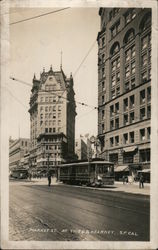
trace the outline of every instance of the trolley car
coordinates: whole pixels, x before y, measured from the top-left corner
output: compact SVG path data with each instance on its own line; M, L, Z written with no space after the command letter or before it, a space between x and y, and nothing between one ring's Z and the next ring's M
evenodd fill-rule
M26 169L15 169L11 171L10 177L17 179L27 179L28 177L28 170Z
M114 165L113 163L102 160L94 160L90 162L87 162L89 161L83 162L67 163L59 166L60 172L60 176L59 178L63 183L72 184L95 186L100 186L113 185L114 183Z

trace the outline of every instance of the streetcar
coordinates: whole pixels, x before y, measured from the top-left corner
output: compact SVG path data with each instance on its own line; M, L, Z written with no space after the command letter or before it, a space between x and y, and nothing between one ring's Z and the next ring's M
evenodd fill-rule
M11 170L10 178L11 177L17 179L27 179L28 177L28 170L26 169L13 169L15 170Z
M114 163L98 159L93 159L92 161L68 163L63 164L59 166L58 165L60 172L59 180L64 183L71 184L83 185L92 186L97 186L99 187L109 185L113 185L114 183Z

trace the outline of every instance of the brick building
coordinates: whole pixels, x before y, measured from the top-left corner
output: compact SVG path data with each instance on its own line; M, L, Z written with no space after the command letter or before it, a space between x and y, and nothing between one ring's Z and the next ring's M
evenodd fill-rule
M151 9L145 8L100 8L99 13L101 20L101 24L97 39L98 43L98 104L99 108L98 115L98 136L101 142L101 156L108 160L113 161L117 165L129 164L134 169L150 168L150 138L151 130L150 126L151 114Z
M73 79L71 74L68 79L65 75L61 67L60 71L53 71L52 66L48 72L46 72L43 70L38 81L34 75L33 84L31 92L30 105L29 114L30 112L30 129L31 133L30 135L31 141L30 158L31 166L34 168L41 169L41 170L49 168L55 169L55 166L74 157L75 139L75 124L76 108L74 96L75 94L73 88Z

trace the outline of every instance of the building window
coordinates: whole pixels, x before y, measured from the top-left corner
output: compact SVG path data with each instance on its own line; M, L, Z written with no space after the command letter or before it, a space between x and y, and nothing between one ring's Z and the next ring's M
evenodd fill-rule
M102 124L102 133L106 132L104 130L104 124Z
M119 136L115 136L115 146L118 146L119 144Z
M139 153L139 161L142 162L150 162L150 149L143 149L145 150L140 150Z
M135 35L134 29L129 29L131 30L128 30L124 38L124 44L127 44L133 40Z
M128 111L128 98L127 98L125 99L124 100L124 111Z
M140 129L140 141L144 141L145 139L145 129Z
M134 123L135 119L134 116L134 112L131 112L130 115L130 123Z
M136 16L136 14L135 9L130 9L127 13L126 11L125 18L125 24L127 24L133 20Z
M45 101L48 102L48 97L47 98L46 96Z
M102 91L106 90L105 89L105 82L103 80L102 85Z
M134 141L134 132L130 132L129 134L130 138L130 143L134 143L135 139Z
M48 128L45 128L45 133L48 133Z
M105 54L102 54L102 63L106 62L105 61Z
M115 121L115 128L118 129L119 127L119 118L116 118Z
M114 74L112 77L112 87L114 87L116 83L116 76Z
M129 91L130 87L130 82L128 81L126 82L125 83L125 91Z
M131 63L131 74L135 74L135 61Z
M147 101L150 102L151 100L151 87L148 87L147 90Z
M42 98L41 96L40 101L43 102L43 97Z
M144 120L146 115L145 114L145 108L146 107L140 109L140 120Z
M110 116L112 117L114 114L114 106L112 104L110 107Z
M128 114L125 114L124 117L124 125L128 125Z
M102 97L102 103L103 105L105 101L104 98L104 94Z
M135 78L132 78L131 81L131 88L134 88L135 86Z
M128 142L128 134L127 133L123 135L124 144L127 144Z
M112 99L116 98L115 97L115 89L111 91Z
M53 132L52 131L52 128L49 128L49 133Z
M120 30L120 21L119 21L116 23L115 24L111 29L111 37L112 39L115 35L116 37L116 35Z
M110 11L109 14L109 21L113 20L111 19L113 18L117 15L120 10L120 8L112 8L114 9Z
M117 72L116 74L116 78L117 84L120 80L120 72Z
M147 118L151 118L151 106L149 106L151 105L147 106Z
M56 117L56 113L53 113L53 119L57 118Z
M118 154L116 153L112 154L109 154L109 161L114 163L118 163Z
M145 103L145 90L141 90L143 91L140 91L140 103L141 105Z
M115 104L115 113L118 114L119 112L119 102Z
M114 137L110 138L110 147L113 147L114 142L113 138Z
M125 52L125 61L128 62L135 57L135 45L133 46Z
M134 100L134 95L130 96L130 108L133 109L134 108L135 98Z
M53 111L56 111L56 106L53 106Z
M126 78L130 76L130 69L129 65L125 67L125 76Z
M102 68L102 78L106 77L105 76L105 68Z
M105 38L103 36L102 41L102 47L104 47L105 43Z
M104 118L105 113L103 109L102 111L102 119L104 119Z
M53 133L57 132L56 131L56 128L53 128Z
M133 152L130 152L126 153L126 151L123 156L123 163L133 163L133 155L134 157Z
M150 140L151 138L151 128L149 126L147 129L147 139Z
M142 66L145 67L148 63L148 57L146 52L142 57Z
M110 130L113 130L114 128L114 120L111 120L110 123Z

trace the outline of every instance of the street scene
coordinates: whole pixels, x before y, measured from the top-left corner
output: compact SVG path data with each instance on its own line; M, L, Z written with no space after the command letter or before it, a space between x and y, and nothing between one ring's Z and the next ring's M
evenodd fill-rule
M145 241L149 240L149 215L150 209L149 186L146 186L142 194L137 186L126 184L126 192L122 185L124 184L117 183L113 186L105 189L89 188L81 186L73 186L56 183L56 179L52 179L52 183L50 187L47 184L47 178L36 180L35 178L31 181L11 181L10 186L10 240L29 240L66 241L81 241L79 240L90 241L100 240L103 241Z
M151 37L151 26L152 10L148 8L77 8L65 7L63 8L16 8L10 12L10 79L6 86L8 96L7 103L9 110L8 114L9 128L9 238L12 241L137 241L150 241L150 223L151 147L151 52L152 46Z

